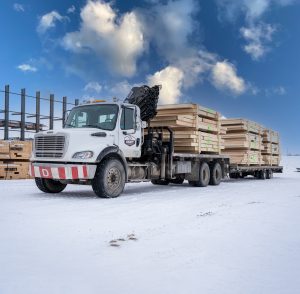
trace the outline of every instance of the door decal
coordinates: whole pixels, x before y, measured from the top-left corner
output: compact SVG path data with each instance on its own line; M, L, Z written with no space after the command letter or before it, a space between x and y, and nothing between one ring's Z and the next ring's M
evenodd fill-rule
M136 141L135 137L134 137L130 135L126 135L124 138L124 143L129 146L133 146L134 145Z

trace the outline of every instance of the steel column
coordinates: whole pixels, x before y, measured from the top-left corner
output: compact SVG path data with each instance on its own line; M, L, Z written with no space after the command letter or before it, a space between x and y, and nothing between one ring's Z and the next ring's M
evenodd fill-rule
M4 121L4 140L8 140L9 138L9 85L6 85L5 88L5 105L4 112L5 116Z
M54 96L52 93L50 96L50 108L49 123L49 129L53 130L54 126Z
M62 127L64 127L66 118L67 108L67 97L63 97L62 112Z
M40 93L38 90L36 93L36 132L39 132L40 130Z
M23 141L25 140L25 107L26 103L25 98L26 93L25 92L25 88L21 89L21 110L20 114L21 118L21 122L20 127L21 127L20 132L20 140Z

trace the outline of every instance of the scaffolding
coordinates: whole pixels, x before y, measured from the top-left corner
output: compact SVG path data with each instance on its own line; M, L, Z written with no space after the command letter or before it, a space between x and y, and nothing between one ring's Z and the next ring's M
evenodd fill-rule
M26 88L21 89L20 93L10 91L10 86L6 85L4 90L0 89L1 97L5 96L4 97L4 109L0 109L0 113L4 114L4 119L0 119L0 128L3 132L3 140L9 140L10 136L10 131L20 132L19 140L24 141L26 138L26 133L36 133L40 131L44 130L48 127L51 131L54 127L54 121L62 121L62 126L63 128L68 110L68 106L74 107L79 104L79 99L75 99L74 103L67 102L67 97L63 97L62 100L56 100L54 94L50 94L49 98L41 97L40 91L36 91L35 96L26 94ZM10 98L13 96L18 96L21 98L19 107L19 111L15 109L14 110L10 109ZM27 99L35 99L35 113L26 112L26 103ZM47 114L41 114L41 101L45 101L49 102L49 109ZM55 104L61 104L61 115L55 117L54 110ZM48 120L48 126L41 124L41 120ZM19 119L15 120L10 119L10 116L19 116ZM26 118L34 119L34 122L26 121Z

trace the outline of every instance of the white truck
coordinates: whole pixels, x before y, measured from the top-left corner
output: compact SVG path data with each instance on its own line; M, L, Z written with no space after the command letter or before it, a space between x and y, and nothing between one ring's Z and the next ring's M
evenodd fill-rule
M45 193L58 193L64 190L67 184L75 184L92 185L93 190L98 197L111 198L119 196L122 192L126 182L132 182L151 181L154 185L181 184L187 179L192 186L203 187L209 185L219 185L222 179L229 174L234 178L251 174L260 178L271 178L273 172L282 172L282 167L230 167L230 158L223 155L215 155L174 153L172 128L151 128L145 120L150 121L154 117L159 92L155 87L156 95L149 96L145 95L141 98L131 99L136 104L112 102L114 103L97 101L80 105L73 108L67 118L64 129L57 131L52 130L35 134L33 152L31 159L30 173L35 179L37 187ZM149 94L152 88L147 87L143 93ZM166 131L170 134L166 140L162 137ZM139 95L139 90L133 94Z

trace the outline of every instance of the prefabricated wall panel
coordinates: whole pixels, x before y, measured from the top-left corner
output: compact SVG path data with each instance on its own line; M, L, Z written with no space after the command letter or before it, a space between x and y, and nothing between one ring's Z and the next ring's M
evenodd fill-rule
M266 128L255 122L243 119L230 119L221 119L221 126L226 129L226 134L222 136L225 148L222 150L222 154L229 155L231 164L246 165L273 165L278 166L280 163L280 155L279 136L277 132Z
M224 149L224 142L220 135L224 133L224 129L220 126L220 114L215 111L196 104L175 104L173 105L168 105L158 106L157 115L151 120L150 125L152 127L168 127L172 128L174 136L174 152L183 153L193 153L197 154L201 153L208 154L220 154L222 149ZM164 132L164 137L167 141L169 135L167 132Z

